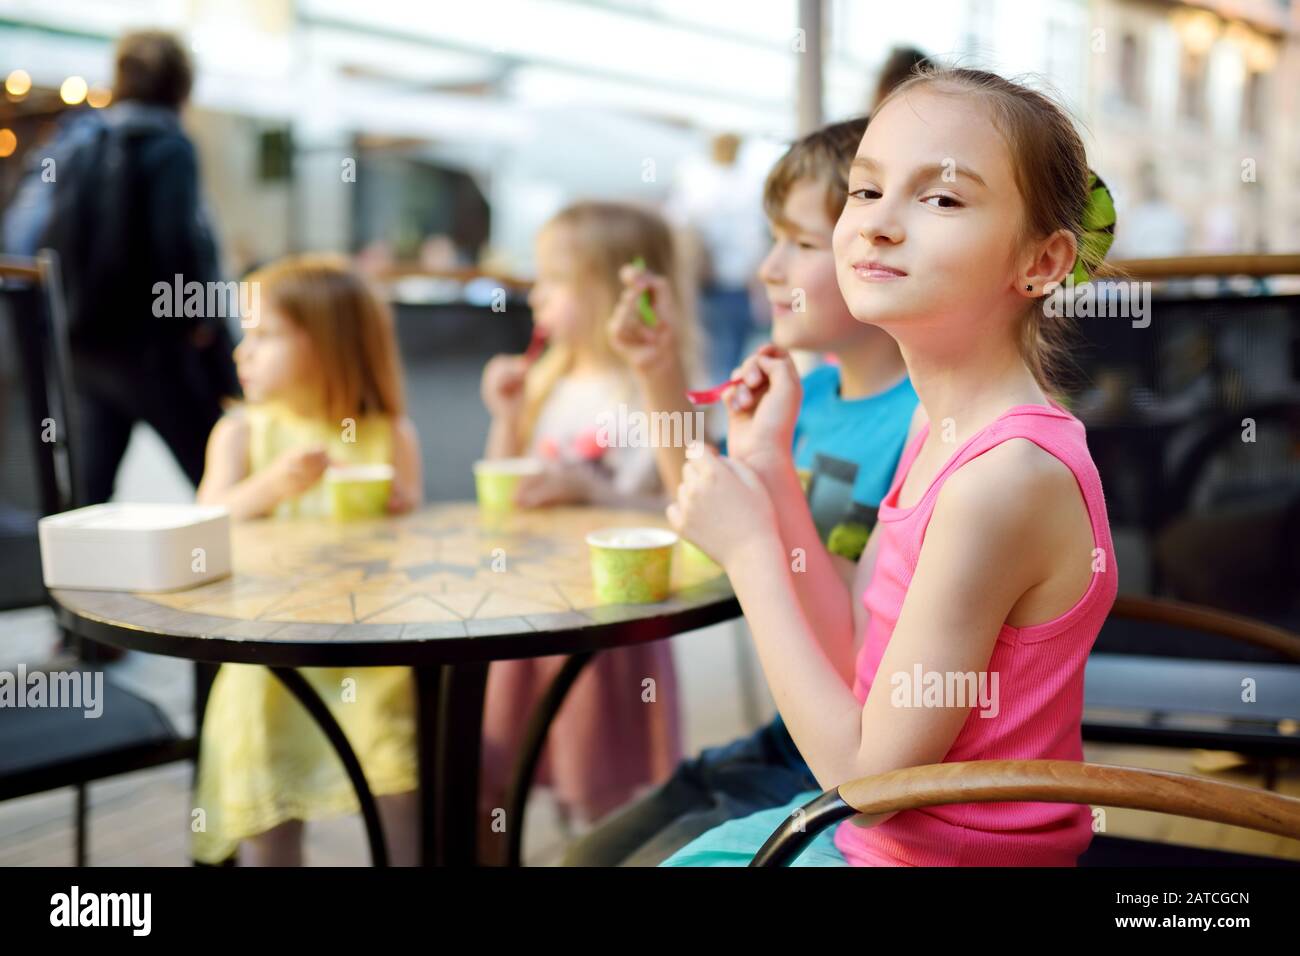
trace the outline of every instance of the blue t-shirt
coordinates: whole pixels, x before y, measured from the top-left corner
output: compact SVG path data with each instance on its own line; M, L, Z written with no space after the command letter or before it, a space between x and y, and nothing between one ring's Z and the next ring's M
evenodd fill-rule
M822 539L831 550L856 562L865 544L866 535L875 524L879 504L887 493L903 450L918 398L907 377L878 394L850 400L840 398L840 371L835 365L825 365L815 369L802 378L803 398L794 432L793 455L796 468L811 473L806 489L814 522ZM791 768L807 771L807 767L778 713L772 724L763 730Z
M822 540L835 552L855 561L860 557L866 534L874 526L879 503L887 493L905 442L910 422L918 400L908 378L875 395L849 400L840 398L840 369L830 364L811 371L802 380L804 396L794 431L793 456L796 469L811 473L806 490L813 519ZM850 526L859 526L862 538L840 534Z

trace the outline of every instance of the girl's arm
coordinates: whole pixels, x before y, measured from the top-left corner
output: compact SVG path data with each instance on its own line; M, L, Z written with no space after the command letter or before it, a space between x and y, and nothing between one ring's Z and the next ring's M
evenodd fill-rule
M393 456L394 478L388 509L391 513L400 513L412 510L423 504L424 498L422 463L418 434L409 418L403 417L395 423L393 434Z
M673 417L667 420L681 419L683 436L687 436L687 423L693 421L697 411L684 396L689 386L685 373L675 359L662 369L649 374L642 372L637 375L638 387L642 397L642 406L648 415L666 413ZM680 483L682 470L686 461L686 440L678 444L669 442L657 443L654 449L656 461L663 487L673 493ZM690 432L697 441L702 441L704 437L701 430Z
M491 421L485 446L484 458L489 459L517 457L523 452L519 430L524 408L524 391L526 375L530 364L522 355L501 354L494 357L485 365L481 381L481 396L491 416Z
M521 450L519 439L519 427L517 419L510 417L495 417L491 420L485 445L484 459L493 459L517 457Z
M249 474L249 427L246 419L240 414L230 414L220 419L210 435L206 452L204 473L195 497L198 503L226 506L236 521L264 516L312 474L318 479L327 464L323 450L308 450L284 456L273 465L255 474ZM314 479L301 487L308 487Z
M208 449L204 459L203 474L195 499L202 505L224 505L236 522L268 514L282 499L281 481L276 470L269 468L254 475L248 475L248 421L238 414L222 416L208 436Z
M804 549L806 570L801 573L793 571L795 564L791 561L793 583L808 619L820 637L824 650L843 663L838 669L851 686L858 651L870 617L861 599L871 580L879 547L879 537L873 533L856 563L830 552L820 539L791 458L787 455L780 459L761 460L755 469L775 502L790 502L789 506L778 505L776 509L779 530L788 556L796 546ZM827 636L839 634L844 626L839 619L842 603L846 598L848 602L849 630L846 646L827 647ZM923 409L918 404L903 445L909 445L925 421ZM793 498L797 488L798 501Z
M703 441L704 435L687 431L687 423L694 421L696 410L684 394L690 386L681 360L676 329L682 320L668 279L632 266L626 266L619 272L624 288L605 329L611 347L629 366L641 397L641 409L648 415L664 413L681 422L683 442L656 444L655 457L663 487L672 495L678 486L686 459L686 434ZM641 317L637 300L646 292L652 295L658 324L647 326Z
M970 713L970 706L926 707L893 706L898 674L910 678L918 664L924 672L984 672L998 633L1020 600L1066 560L1090 563L1091 540L1066 541L1043 516L1080 500L1072 473L1029 442L1011 441L999 446L959 470L946 483L935 506L921 555L900 615L864 705L860 705L821 647L797 596L775 526L775 516L753 471L715 456L697 473L691 467L670 517L725 566L751 628L769 686L794 739L819 782L828 788L858 777L943 760ZM750 530L735 526L748 511ZM867 827L888 818L887 814L866 820Z
M870 540L857 565L829 552L817 531L792 458L793 432L802 402L802 388L797 371L788 354L768 344L744 362L738 374L745 381L729 395L729 455L752 468L765 487L775 507L777 526L791 572L791 580L809 623L828 657L847 685L851 685L858 637L865 623L857 596L863 592L854 574L874 552ZM920 428L914 417L913 428Z
M848 579L852 563L828 551L815 527L809 506L788 450L783 456L774 455L755 471L770 496L775 509L777 529L791 588L803 610L805 619L845 688L852 685L855 652L856 616Z
M520 481L515 498L519 507L531 508L573 504L637 510L659 510L665 506L666 497L659 483L660 479L655 458L639 449L614 449L607 452L607 461L612 465L612 472L588 462L548 462L541 474L527 476Z

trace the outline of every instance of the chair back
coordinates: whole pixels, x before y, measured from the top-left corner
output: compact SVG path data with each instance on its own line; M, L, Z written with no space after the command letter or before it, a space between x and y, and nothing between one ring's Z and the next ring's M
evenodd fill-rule
M0 257L0 610L43 603L46 597L41 578L36 523L43 516L71 509L78 499L78 481L72 450L76 411L72 408L66 330L57 257L48 250L35 259Z

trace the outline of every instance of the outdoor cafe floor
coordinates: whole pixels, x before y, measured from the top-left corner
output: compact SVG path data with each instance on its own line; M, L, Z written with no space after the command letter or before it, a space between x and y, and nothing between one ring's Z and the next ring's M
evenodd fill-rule
M98 782L90 788L90 861L99 866L187 866L190 764L177 764ZM728 622L676 643L677 660L686 693L686 746L691 749L732 739L745 731L750 721L736 702L741 696L735 625ZM73 791L62 790L0 803L0 866L61 866L73 863ZM1203 821L1114 809L1108 811L1107 831L1115 835L1300 859L1300 842ZM156 701L187 731L190 685L188 665L181 661L131 654L111 668L119 681ZM361 825L356 818L315 823L307 829L306 861L310 865L366 865L367 857ZM0 613L0 665L42 658L53 644L53 628L46 611ZM544 791L536 794L530 805L523 855L529 865L558 865L570 836ZM1089 761L1195 773L1196 751L1091 744L1084 748ZM1214 778L1250 786L1262 786L1262 775L1247 768L1215 772ZM1300 767L1292 766L1279 772L1278 790L1300 797ZM770 699L760 689L759 719L771 713ZM720 693L720 683L733 688L732 695Z

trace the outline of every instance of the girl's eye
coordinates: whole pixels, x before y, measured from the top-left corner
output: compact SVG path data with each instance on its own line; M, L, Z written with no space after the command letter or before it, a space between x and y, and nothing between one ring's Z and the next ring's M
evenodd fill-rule
M961 208L964 204L959 200L952 196L944 194L934 194L924 198L922 201L927 204L931 204L936 206L936 208ZM938 200L937 204L931 202L931 200Z
M880 197L880 192L872 187L862 187L850 191L848 195L852 198L856 198L860 200L874 199Z
M799 241L798 245L800 249L807 250L814 250L818 248L815 244L807 241Z

